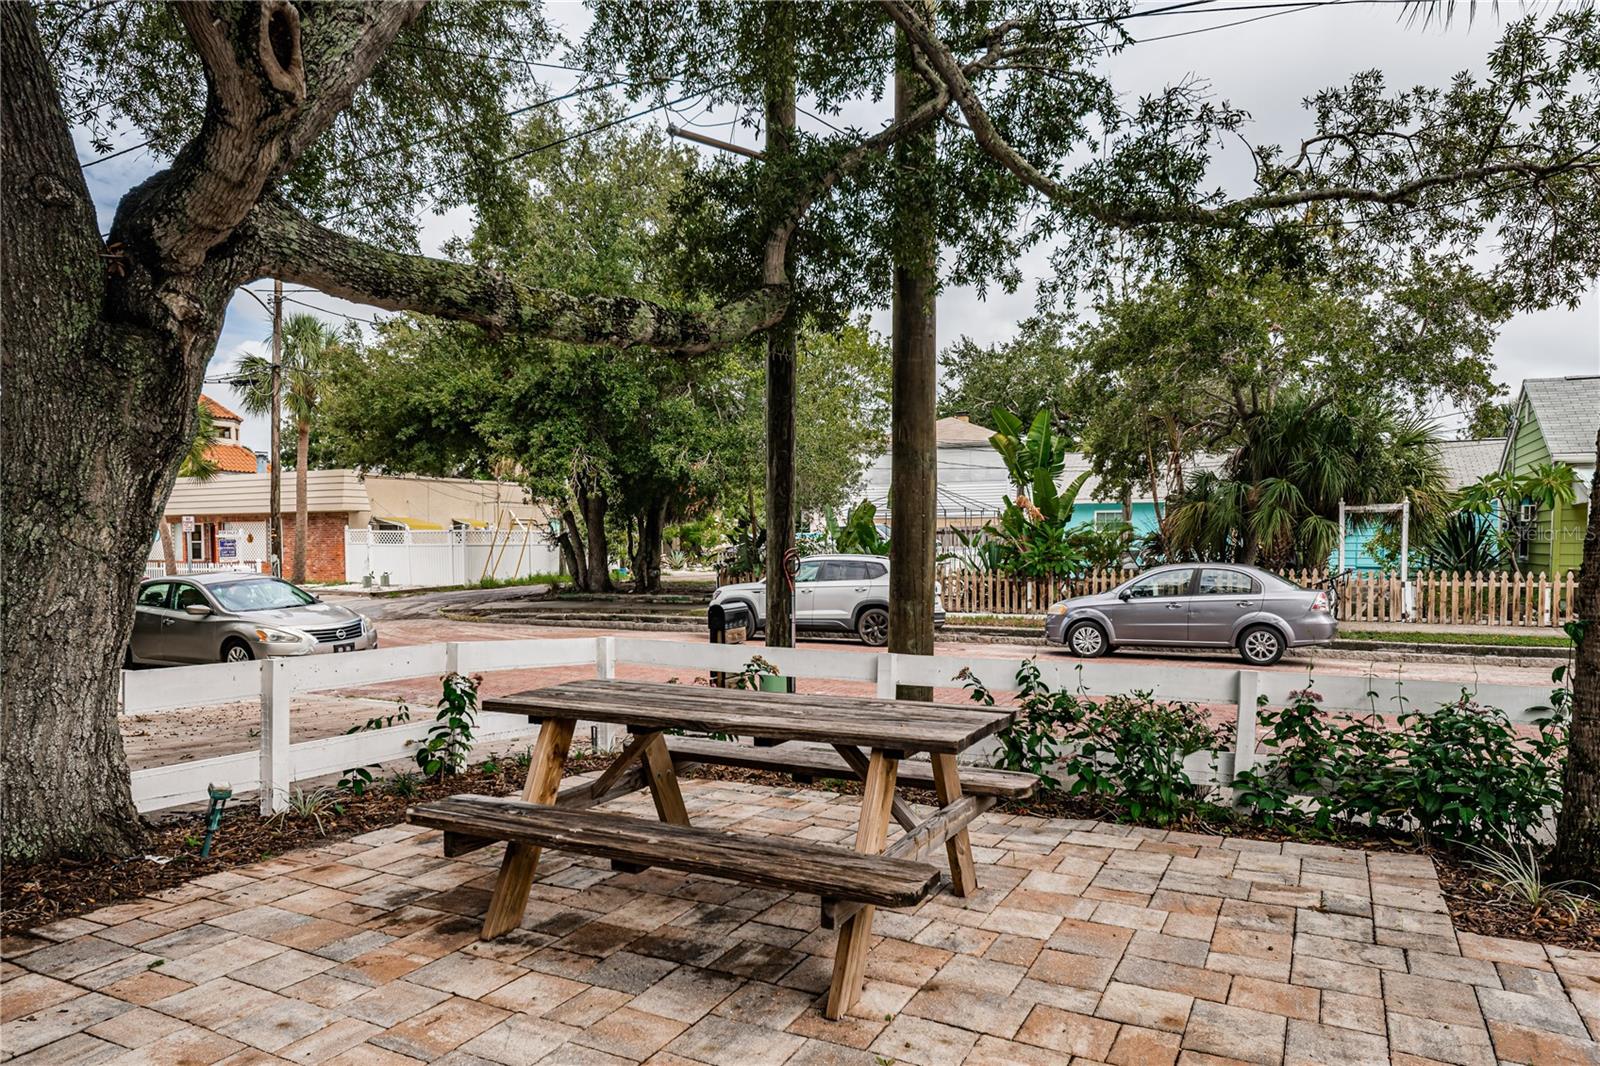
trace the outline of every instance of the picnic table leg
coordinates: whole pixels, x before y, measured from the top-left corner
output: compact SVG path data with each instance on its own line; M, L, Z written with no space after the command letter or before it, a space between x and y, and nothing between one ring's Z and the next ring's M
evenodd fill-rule
M866 904L840 926L836 955L825 1016L833 1021L841 1018L858 999L861 991L868 945L875 908ZM898 760L879 750L873 750L869 759L859 819L856 850L865 854L880 854L885 845L895 790Z
M946 841L952 887L955 894L962 897L970 895L977 889L969 833L965 827ZM947 807L959 800L962 795L956 757L950 754L933 754L931 757L936 795L941 807Z
M672 824L684 826L690 825L671 755L662 734L656 732L643 747L642 756L649 786L660 820Z
M541 850L529 844L509 843L495 885L480 935L482 940L489 940L520 926ZM524 803L551 804L556 797L573 737L575 719L545 719L541 726L522 795Z

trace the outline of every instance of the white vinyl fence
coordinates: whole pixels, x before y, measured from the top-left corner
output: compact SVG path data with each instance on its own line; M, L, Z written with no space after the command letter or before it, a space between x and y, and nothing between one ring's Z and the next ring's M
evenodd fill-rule
M346 530L345 556L346 582L360 583L370 575L374 585L448 586L469 584L487 577L509 579L559 571L560 553L545 532L535 529L376 530L353 528Z
M690 672L739 671L755 653L799 680L828 679L875 683L878 696L892 699L899 684L959 688L956 675L965 669L996 694L1014 691L1019 660L717 645L623 637L458 642L333 655L123 672L123 714L149 714L242 701L260 701L259 746L234 754L133 771L133 797L141 812L205 801L209 782L227 780L237 794L259 790L263 814L283 809L293 783L363 765L409 758L432 720L291 744L290 701L294 694L446 673L592 665L598 678L612 677L620 663L675 668ZM1036 662L1047 685L1101 695L1149 690L1156 699L1236 706L1237 738L1234 751L1196 752L1185 761L1192 780L1226 786L1234 775L1256 763L1258 696L1278 707L1311 679L1299 672L1169 666L1151 667L1040 658ZM1334 675L1315 679L1325 710L1393 714L1405 710L1431 710L1461 697L1463 685L1451 682L1382 680ZM1467 686L1478 702L1503 709L1516 722L1532 722L1548 709L1548 687L1486 684ZM518 715L482 713L476 738L480 744L534 736L538 727Z

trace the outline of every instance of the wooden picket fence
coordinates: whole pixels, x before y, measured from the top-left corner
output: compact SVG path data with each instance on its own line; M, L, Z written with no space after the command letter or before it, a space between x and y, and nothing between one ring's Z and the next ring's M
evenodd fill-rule
M1558 578L1543 574L1488 573L1462 574L1439 571L1424 571L1411 574L1416 623L1528 627L1558 627L1576 618L1577 576L1572 571ZM994 573L948 570L939 575L944 606L948 612L1007 615L1042 614L1048 605L1061 599L1107 591L1136 575L1134 570L1097 571L1077 578L1021 579ZM1344 622L1401 622L1404 598L1398 573L1358 573L1347 576L1339 585L1338 618ZM1281 575L1308 588L1326 580L1326 570L1287 570Z

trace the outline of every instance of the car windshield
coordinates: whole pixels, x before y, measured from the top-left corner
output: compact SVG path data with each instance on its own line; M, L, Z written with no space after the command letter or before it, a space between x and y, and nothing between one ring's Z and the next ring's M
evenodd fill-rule
M231 582L209 586L211 593L226 610L233 612L244 612L290 608L308 605L316 601L310 594L285 581L273 577Z

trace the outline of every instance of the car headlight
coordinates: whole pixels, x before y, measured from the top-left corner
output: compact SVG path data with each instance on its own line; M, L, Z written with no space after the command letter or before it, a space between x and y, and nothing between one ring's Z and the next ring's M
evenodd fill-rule
M363 614L358 616L361 624L361 632L364 634L375 631L375 626L371 619Z
M306 642L312 639L308 635L292 630L269 627L258 627L255 631L258 640L267 643L297 643Z
M1068 614L1068 606L1064 603L1054 603L1047 610L1047 614L1053 616Z

